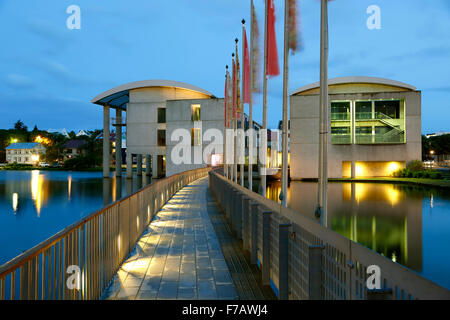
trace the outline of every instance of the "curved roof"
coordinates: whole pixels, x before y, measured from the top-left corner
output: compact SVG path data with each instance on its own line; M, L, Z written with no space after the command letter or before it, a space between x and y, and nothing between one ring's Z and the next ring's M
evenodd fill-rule
M372 77L362 76L351 76L349 77L342 77L332 78L328 80L328 85L350 84L354 83L373 84L392 86L415 91L418 89L411 85L397 81L383 78ZM294 91L291 95L293 95L313 89L320 88L320 82L316 82L311 84L304 86Z
M129 102L129 91L135 89L151 87L163 87L180 88L197 92L202 93L211 97L215 96L211 93L198 87L185 83L176 81L166 80L144 80L142 81L137 81L121 85L114 88L108 90L98 95L91 100L91 102L96 104L103 105L107 104L111 106L120 108L125 109L125 105Z

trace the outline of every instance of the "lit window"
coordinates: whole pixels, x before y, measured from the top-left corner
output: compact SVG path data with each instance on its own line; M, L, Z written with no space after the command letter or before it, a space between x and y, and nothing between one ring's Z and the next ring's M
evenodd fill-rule
M200 146L201 144L201 130L197 128L192 128L191 131L191 145L194 146Z
M331 102L331 144L350 144L352 139L351 134L351 105L350 101L345 101L341 102Z
M201 108L200 104L192 104L191 107L191 120L194 121L201 121Z

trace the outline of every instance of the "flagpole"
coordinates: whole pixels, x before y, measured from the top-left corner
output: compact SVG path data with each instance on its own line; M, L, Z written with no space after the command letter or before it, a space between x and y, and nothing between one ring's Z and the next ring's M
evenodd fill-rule
M230 142L232 143L231 147L233 151L232 158L232 162L230 165L231 173L230 178L231 182L235 180L235 174L236 174L234 170L235 168L234 163L235 165L235 120L235 104L237 99L236 94L236 73L235 75L236 64L234 58L234 53L232 53L233 68L232 79L232 104L230 124L233 133L231 136L232 141Z
M243 143L240 141L241 147L244 146L240 150L240 155L244 160L240 165L240 183L243 188L244 186L245 172L245 129L244 110L244 106L245 94L244 90L245 86L245 46L244 42L242 42L242 52L241 58L243 62L242 65L241 90L241 101L240 105L241 111L240 115L241 117L241 128L242 132L240 138L244 140ZM244 37L245 29L245 21L243 18L242 23L242 41L243 41Z
M281 183L282 187L280 197L281 202L284 207L287 207L287 198L288 176L288 123L289 103L288 99L289 89L289 38L288 30L289 24L289 0L285 0L285 12L284 35L284 46L283 79L283 99L282 132L282 168Z
M253 105L252 107L253 101L252 97L253 93L253 48L254 42L253 33L254 29L253 12L254 9L253 0L251 0L251 17L250 50L250 57L249 61L250 65L250 76L249 74L250 79L249 84L250 82L249 91L249 136L248 140L249 142L248 147L249 151L248 172L248 185L249 183L248 189L252 191L253 189L252 177L253 161Z
M319 152L318 186L318 206L316 209L316 215L321 221L322 225L327 226L327 156L328 134L328 0L321 0L321 41L320 64L320 129Z
M224 107L225 111L224 113L225 117L224 122L224 142L223 157L224 171L224 175L227 179L228 177L228 167L226 159L227 159L227 154L226 150L227 146L227 141L226 132L228 124L228 86L227 88L228 80L228 65L226 65L225 82L225 88Z
M262 134L260 131L261 146L262 152L260 152L261 159L260 160L260 187L261 195L266 196L266 179L267 141L267 46L267 42L268 14L268 0L265 0L265 18L264 41L264 56L263 79L263 109Z
M233 166L234 178L234 182L237 183L238 174L237 159L237 138L236 134L237 130L237 116L238 118L237 109L237 103L238 105L237 97L237 93L239 89L237 86L237 79L238 75L237 64L237 52L238 40L236 37L235 41L236 45L236 51L235 66L236 64L235 71L234 83L235 89L235 108L233 114L234 133L233 137L234 141L234 161Z

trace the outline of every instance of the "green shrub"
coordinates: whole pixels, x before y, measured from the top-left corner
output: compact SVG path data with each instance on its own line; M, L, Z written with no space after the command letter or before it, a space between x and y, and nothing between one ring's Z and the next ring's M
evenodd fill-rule
M34 167L30 164L25 164L12 163L5 165L3 168L6 170L25 170L33 168Z
M442 173L438 171L434 171L430 173L430 178L433 179L442 179Z
M413 161L408 161L406 164L406 169L413 171L423 171L423 165L422 161L418 160L411 160Z

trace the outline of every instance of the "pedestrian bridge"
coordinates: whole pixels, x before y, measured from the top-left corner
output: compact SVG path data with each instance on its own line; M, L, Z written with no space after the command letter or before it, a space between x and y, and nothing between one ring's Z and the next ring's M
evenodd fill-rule
M242 187L209 168L202 168L181 173L158 181L86 217L0 267L0 300L25 299L60 299L79 300L102 299L277 299L343 299L347 300L368 299L450 299L450 292L410 270L330 230L292 210L284 207ZM373 290L366 288L367 269L374 265L381 269L380 288Z

